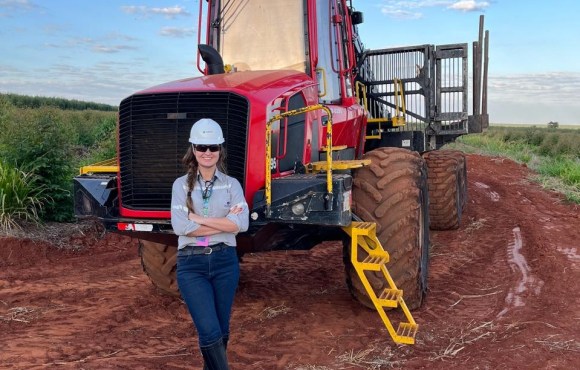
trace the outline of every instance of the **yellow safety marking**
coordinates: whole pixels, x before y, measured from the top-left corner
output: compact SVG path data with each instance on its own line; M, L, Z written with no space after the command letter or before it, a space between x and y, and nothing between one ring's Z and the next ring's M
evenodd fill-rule
M381 118L377 119L373 118L369 118L368 120L367 118L367 126L370 124L377 124L377 134L375 135L366 135L365 138L368 139L381 139L381 135L382 131L381 127L381 123L385 123L389 121L385 118Z
M418 326L412 316L403 298L403 291L397 288L385 264L389 261L389 254L384 249L376 236L376 224L372 222L353 222L348 226L342 228L351 238L351 262L357 273L369 297L372 301L377 311L394 342L402 344L414 344ZM380 271L389 286L377 295L365 274L365 271ZM394 328L387 314L385 308L396 308L401 307L407 322L400 322L396 331ZM358 254L360 247L369 255L363 261L359 261Z
M363 167L363 166L370 165L371 161L370 159L365 159L361 160L340 160L332 162L332 170L344 170ZM308 172L319 171L326 171L327 167L327 162L321 161L319 162L312 162L307 165L306 168Z
M333 146L332 149L333 151L337 151L347 149L347 145L340 145L338 146ZM321 149L321 151L326 151L326 146L322 146Z
M103 161L97 163L81 167L80 170L80 175L94 173L118 173L117 158L113 158Z
M366 86L361 82L356 80L355 85L355 95L359 102L362 101L363 106L366 112L367 111L368 112L367 100L366 93ZM362 94L362 99L359 95L359 87Z
M368 118L367 123L377 124L377 130L378 134L374 135L366 135L365 139L381 139L381 131L382 133L381 124L384 123L391 123L393 127L397 127L404 126L406 123L405 114L406 116L406 106L404 92L404 85L401 79L393 79L394 87L395 115L392 119L382 118ZM363 106L368 115L368 102L366 92L366 87L362 82L358 81L355 84L355 95L358 100L361 101Z
M394 79L394 87L395 109L395 115L392 119L392 123L394 127L404 126L406 123L405 118L406 110L404 92L404 85L400 79Z
M271 203L271 170L270 166L271 158L271 140L272 132L271 127L273 122L278 121L286 117L297 115L316 110L323 110L327 113L328 119L326 127L327 127L326 143L327 175L327 193L332 193L332 144L332 113L330 109L322 104L316 104L278 114L268 120L266 126L266 161L265 165L266 173L265 186L266 208L266 213L269 215Z

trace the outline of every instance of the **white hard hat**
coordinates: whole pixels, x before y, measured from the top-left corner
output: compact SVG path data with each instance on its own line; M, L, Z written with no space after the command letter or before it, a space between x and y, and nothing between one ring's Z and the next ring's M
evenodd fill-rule
M225 141L224 139L222 130L219 124L213 120L208 118L204 118L199 120L193 125L191 129L189 141L194 144L204 144L206 145L221 144Z

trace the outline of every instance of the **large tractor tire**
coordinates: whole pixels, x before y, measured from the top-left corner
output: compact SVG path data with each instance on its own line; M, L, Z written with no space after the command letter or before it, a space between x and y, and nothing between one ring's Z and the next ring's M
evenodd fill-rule
M176 247L143 240L139 240L139 252L143 269L153 283L161 292L174 296L180 296L177 284L176 277L176 269L177 249Z
M430 215L430 228L434 230L447 230L459 228L462 214L467 202L467 170L465 156L461 152L453 150L431 151L424 155L428 168L428 176L430 207L429 211Z
M465 211L465 207L467 206L468 195L467 166L467 161L464 153L460 151L456 150L445 150L441 152L455 158L459 161L460 167L459 176L460 174L460 186L461 194L460 192L461 202L461 206L462 212Z
M425 162L418 153L398 148L378 148L365 154L364 158L372 160L370 165L357 170L354 175L353 190L353 213L364 221L376 223L377 236L382 245L391 256L387 267L398 288L403 290L405 302L410 309L415 309L421 306L427 287L429 240L429 224L427 174ZM343 242L344 259L347 285L353 297L367 307L375 309L350 260L350 240L345 238ZM381 272L365 271L366 276L376 293L389 287ZM359 259L366 257L363 250L359 249L362 254Z

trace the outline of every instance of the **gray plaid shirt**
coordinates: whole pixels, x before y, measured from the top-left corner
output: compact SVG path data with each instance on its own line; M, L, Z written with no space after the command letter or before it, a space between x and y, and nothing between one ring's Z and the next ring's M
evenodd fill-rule
M215 174L217 178L213 185L211 195L208 201L208 212L207 217L226 217L238 226L238 232L242 232L247 230L249 225L249 210L240 183L234 178L226 175L217 170ZM188 237L187 234L197 230L201 225L188 219L188 210L186 204L186 199L188 190L187 181L187 175L175 179L172 190L171 213L171 224L176 235L178 235L178 249L182 249L187 245L199 245L203 244L198 237ZM203 189L197 180L191 195L194 207L194 212L199 215L203 215L204 201L202 197ZM209 236L209 245L217 244L222 242L231 246L236 246L236 233L229 233L224 232ZM243 211L236 215L229 214L229 209L235 205L242 206Z

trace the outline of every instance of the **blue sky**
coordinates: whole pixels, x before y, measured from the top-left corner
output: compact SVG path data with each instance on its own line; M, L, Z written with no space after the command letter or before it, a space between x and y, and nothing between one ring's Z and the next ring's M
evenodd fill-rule
M0 0L0 91L32 95L63 97L118 105L124 97L149 86L196 75L197 12L200 0L175 0L171 1L127 0ZM563 124L580 124L580 2L573 0L536 1L514 0L415 0L353 0L355 8L364 12L365 22L359 28L364 45L369 49L408 45L471 42L477 39L479 14L485 14L486 28L490 30L489 109L491 122L544 124L549 121L557 121Z

